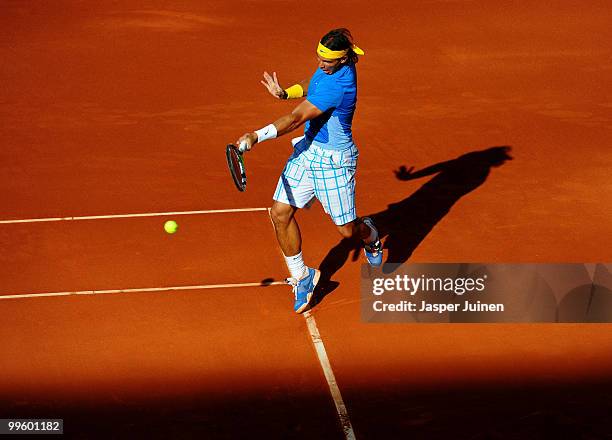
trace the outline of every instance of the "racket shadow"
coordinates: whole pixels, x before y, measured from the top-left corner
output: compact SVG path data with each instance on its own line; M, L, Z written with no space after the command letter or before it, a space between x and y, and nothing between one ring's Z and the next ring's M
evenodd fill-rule
M511 146L496 146L486 149L467 153L455 159L439 163L417 171L402 166L394 172L398 180L406 181L433 175L434 177L405 199L389 204L386 210L368 215L373 220L379 231L380 238L384 241L385 257L385 271L390 272L408 260L418 246L458 200L485 183L492 167L499 167L512 158L509 154ZM330 283L334 274L344 266L348 260L357 261L362 253L362 243L358 240L345 238L330 250L319 265L322 275L322 283ZM320 298L319 302L327 295L330 291Z

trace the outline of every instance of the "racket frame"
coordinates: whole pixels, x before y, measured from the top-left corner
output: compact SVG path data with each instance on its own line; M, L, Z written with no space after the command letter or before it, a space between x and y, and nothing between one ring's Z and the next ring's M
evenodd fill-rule
M246 172L244 161L243 154L236 146L232 144L228 144L226 147L226 157L231 176L237 189L242 192L244 192L246 188L247 181ZM238 171L235 169L233 160L234 154L236 159L236 163L238 167Z

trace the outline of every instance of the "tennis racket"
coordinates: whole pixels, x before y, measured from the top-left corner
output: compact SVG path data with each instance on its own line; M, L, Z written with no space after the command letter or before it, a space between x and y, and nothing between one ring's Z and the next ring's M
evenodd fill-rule
M245 166L244 161L243 154L236 146L232 144L228 144L226 147L226 156L228 165L232 178L237 189L242 192L245 191L247 182Z

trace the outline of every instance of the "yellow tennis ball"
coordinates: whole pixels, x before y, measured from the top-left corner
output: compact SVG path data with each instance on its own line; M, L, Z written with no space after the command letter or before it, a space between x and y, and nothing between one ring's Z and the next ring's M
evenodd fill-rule
M178 225L175 221L169 220L170 221L166 221L164 225L164 230L169 234L173 234L177 231L178 227Z

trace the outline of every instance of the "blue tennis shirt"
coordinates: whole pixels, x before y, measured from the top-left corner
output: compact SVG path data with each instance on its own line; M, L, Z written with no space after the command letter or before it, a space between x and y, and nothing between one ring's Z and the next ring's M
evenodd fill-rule
M342 150L353 146L352 132L351 125L356 106L357 91L356 82L356 71L354 64L343 66L331 75L324 73L321 69L317 69L310 81L307 93L307 100L324 113L318 117L305 123L305 134L306 138L313 141L312 143L324 149Z

